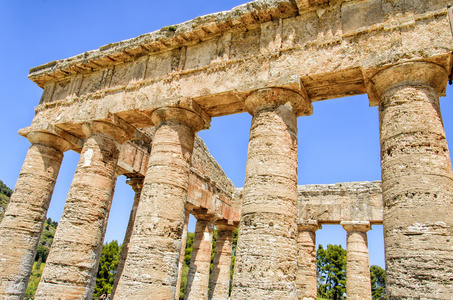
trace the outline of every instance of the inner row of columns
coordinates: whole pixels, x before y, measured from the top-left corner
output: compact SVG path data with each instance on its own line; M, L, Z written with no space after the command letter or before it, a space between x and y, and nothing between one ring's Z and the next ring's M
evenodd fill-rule
M439 109L439 94L446 82L447 72L437 65L428 63L407 63L385 70L372 78L372 88L380 100L381 161L384 208L384 232L389 293L391 297L411 297L413 286L420 286L416 293L428 297L447 297L453 293L453 287L447 283L453 262L450 244L453 225L451 197L453 193L453 173ZM297 93L285 89L269 88L252 93L244 102L252 118L241 220L232 295L235 300L249 298L296 299L297 241L297 135L296 118L309 113L311 104ZM157 129L128 247L128 255L115 291L118 299L145 298L152 294L155 299L170 299L175 297L181 252L190 161L195 133L202 128L203 122L197 114L183 109L165 108L153 112L153 119ZM61 296L77 299L91 297L98 262L114 187L119 142L109 125L96 123L84 127L87 137L49 257L37 294L37 299L56 299ZM1 228L0 246L10 249L18 245L18 237L26 236L30 243L14 252L2 252L2 261L8 260L11 266L1 265L2 271L12 276L3 276L0 293L22 297L36 246L60 164L63 150L58 146L43 147L40 142L31 146L13 195ZM28 176L43 186L31 188L43 202L32 208L27 194ZM20 212L30 210L38 212L36 216L19 224L16 218ZM347 236L357 245L364 235L357 230ZM56 159L47 158L43 168L38 162L54 149ZM422 273L410 271L410 259L415 259ZM434 278L428 273L434 266L438 272ZM436 213L425 214L427 207ZM49 173L48 162L53 165Z

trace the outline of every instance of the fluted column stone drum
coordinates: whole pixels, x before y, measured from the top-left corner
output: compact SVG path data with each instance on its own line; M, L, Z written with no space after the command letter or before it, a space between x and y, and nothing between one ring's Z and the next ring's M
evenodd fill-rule
M340 223L347 232L347 269L346 267L347 280L346 284L347 290L347 298L354 300L372 300L371 287L370 269L369 262L369 255L367 237L367 233L371 228L370 222L366 221L344 221Z
M422 298L439 299L449 299L453 293L453 250L453 175L450 157L439 105L439 96L445 89L449 71L434 63L422 62L412 62L401 64L385 69L371 78L372 87L379 100L379 112L382 178L382 192L384 204L384 212L383 217L387 288L389 299L410 299L414 294Z
M317 300L317 280L316 257L316 231L322 227L316 220L305 220L302 222L298 223L298 236L297 240L298 256L298 266L296 275L297 293L297 299L308 300Z
M211 275L209 290L208 299L213 300L225 300L229 298L230 281L231 271L231 262L234 231L236 227L228 224L224 221L216 223L217 234L215 251Z
M190 300L207 299L208 295L208 291L210 272L211 255L214 227L214 222L209 216L199 215L195 215L197 219L193 244L193 249L190 262L190 266L187 278L187 284L184 299Z
M206 126L205 120L198 113L182 108L160 108L153 112L152 118L157 127L155 132L147 171L130 242L127 260L115 295L115 299L172 299L178 297L180 293L176 289L184 223L186 214L185 208L189 183L188 179L194 142L195 133Z
M63 157L63 152L70 149L70 144L63 139L53 134L42 132L31 132L26 136L32 144L28 151L2 222L0 226L0 299L22 299L25 295L28 282L32 269L34 260L50 202Z
M278 88L266 88L252 93L245 101L246 108L253 116L250 133L242 208L235 268L234 273L232 299L296 299L297 245L297 189L298 171L297 148L297 116L309 114L311 110L311 103L299 94L291 90Z
M129 246L130 238L132 233L132 229L135 222L136 212L140 198L141 192L143 185L143 177L136 177L128 180L126 183L131 186L135 193L133 204L131 210L129 219L125 235L124 240L122 244L121 251L118 264L113 287L112 290L112 296L114 296L118 283L124 268L125 260L126 262Z
M97 271L116 181L116 174L120 143L124 142L129 138L123 129L113 124L105 122L94 122L89 124L84 124L83 129L86 137L77 167L66 201L61 219L54 238L36 294L34 299L91 299L94 289Z

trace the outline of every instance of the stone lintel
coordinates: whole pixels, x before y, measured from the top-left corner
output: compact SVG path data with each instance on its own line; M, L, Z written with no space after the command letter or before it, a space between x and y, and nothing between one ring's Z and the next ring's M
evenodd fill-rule
M383 208L381 182L379 181L371 182L354 182L330 184L320 184L302 185L298 186L298 209L299 213L298 220L316 220L323 224L340 224L341 221L351 221L355 220L368 221L372 224L382 224L383 218Z
M248 112L253 115L262 110L272 108L276 108L280 106L284 106L293 111L296 116L302 116L311 115L313 111L311 102L308 98L303 96L299 93L290 89L270 87L256 90L249 94L245 100L245 106Z
M340 223L347 232L366 232L370 230L371 230L371 225L369 221L343 221Z
M80 73L89 73L99 69L124 63L149 54L166 51L196 44L232 30L244 31L259 26L263 23L278 19L284 19L298 15L298 9L294 2L286 0L267 0L265 1L254 1L240 5L228 11L220 12L202 16L186 22L165 27L159 30L126 40L102 46L98 49L90 51L65 59L50 62L31 69L28 77L40 86L43 87L47 82Z
M370 106L375 106L379 105L381 95L388 90L399 86L410 85L427 85L435 89L439 96L445 95L449 71L446 70L444 66L432 62L422 61L414 61L412 62L407 62L385 67L374 74L367 80L367 90L369 98Z
M310 10L319 8L320 6L324 6L328 4L329 4L329 0L296 0L296 3L300 14L305 13L305 12Z
M303 221L298 221L298 231L308 231L315 232L323 227L322 226L317 220L301 220Z

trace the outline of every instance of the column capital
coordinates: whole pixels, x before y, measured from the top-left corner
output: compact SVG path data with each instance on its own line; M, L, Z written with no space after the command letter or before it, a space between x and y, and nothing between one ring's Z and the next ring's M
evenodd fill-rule
M209 115L202 113L198 113L194 111L185 108L175 107L163 107L157 109L152 112L151 117L153 123L157 126L162 123L166 122L170 122L179 123L187 126L191 128L195 133L203 129L206 129L210 127L210 119Z
M428 62L419 61L417 62L407 62L398 64L381 70L369 77L367 88L370 104L370 106L375 106L379 105L381 97L386 91L399 86L408 85L429 86L435 89L439 95L445 94L446 86L448 79L448 73L443 66Z
M317 220L301 220L303 221L298 221L298 231L308 231L315 232L323 227L322 226Z
M143 186L144 178L145 177L131 177L133 178L129 178L126 182L126 184L130 185L134 191L136 193L141 191Z
M217 220L217 218L213 213L206 209L202 208L197 208L199 209L193 209L192 213L194 217L198 220L207 221L209 221L213 223Z
M371 225L369 221L343 221L340 223L347 232L366 232L370 230L371 230Z
M218 230L230 231L234 231L237 227L237 226L230 224L228 224L228 220L219 220L215 222L215 225Z
M86 137L89 137L96 133L99 133L107 135L120 144L124 143L135 138L139 134L135 128L131 125L117 117L113 115L109 118L105 120L101 120L84 123L82 125L82 130Z
M262 110L272 108L276 108L280 106L284 106L293 111L296 116L311 115L312 113L312 106L311 101L300 94L292 90L283 88L265 88L254 91L248 95L244 102L247 111L252 115L253 115Z
M42 144L53 148L63 153L64 152L71 149L71 144L66 140L56 135L46 132L34 131L30 131L26 136L28 140L29 140L31 144Z

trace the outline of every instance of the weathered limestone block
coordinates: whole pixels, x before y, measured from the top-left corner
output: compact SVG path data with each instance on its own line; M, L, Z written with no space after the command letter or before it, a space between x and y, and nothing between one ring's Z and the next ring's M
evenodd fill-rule
M208 299L217 300L225 300L229 298L230 279L231 261L233 241L233 231L235 230L235 226L229 225L224 221L216 223L217 233L216 245L210 282Z
M298 237L297 241L298 257L298 266L296 275L297 295L297 299L310 300L317 300L317 281L316 258L316 231L322 227L316 220L306 220L298 223Z
M195 132L206 126L205 121L197 113L181 108L162 108L153 112L152 118L157 127L154 135L147 173L145 177L143 189L129 246L128 257L114 298L123 299L143 299L147 298L160 299L171 299L180 293L176 290L181 244L185 215L185 209L188 187L188 179Z
M437 299L449 299L453 293L453 254L452 250L453 236L453 175L448 147L442 122L439 104L439 94L445 89L448 73L439 65L422 62L400 64L382 71L371 79L373 90L380 99L379 107L382 178L382 189L384 205L384 233L386 260L387 290L390 299L408 299L414 297Z
M347 182L331 184L314 184L298 186L298 200L299 220L316 220L322 223L338 224L342 221L349 221L356 220L369 221L373 224L382 224L382 213L383 209L381 181L374 181L372 182Z
M130 216L123 243L118 264L113 287L112 291L112 295L114 296L118 283L124 268L125 261L126 261L129 248L129 244L132 231L135 221L136 213L143 185L143 177L135 177L137 178L132 178L127 181L127 184L129 184L135 192L134 201L131 209Z
M94 122L90 124L86 124L84 129L87 137L83 147L77 167L67 198L63 213L59 223L40 283L34 299L90 299L93 293L96 276L116 180L116 171L119 152L119 138L124 133L120 127L108 123Z
M191 254L190 266L187 278L187 284L184 299L192 300L203 299L207 299L208 294L208 290L210 270L212 243L214 228L214 222L210 216L199 215L195 215L197 219L194 239L192 256Z
M369 258L367 238L366 232L371 229L370 222L364 221L345 221L340 223L347 232L347 280L346 284L347 288L347 298L354 300L372 300L371 288L371 284L369 264Z
M232 299L296 299L297 245L297 124L296 119L297 115L308 114L311 110L311 104L298 94L290 90L271 88L256 91L247 98L245 104L249 111L253 116L250 135L242 209L232 295Z
M63 152L69 149L69 143L62 139L52 134L41 132L30 132L27 137L32 144L28 151L12 195L0 227L0 299L20 299L24 297L40 237L55 184L63 157Z

